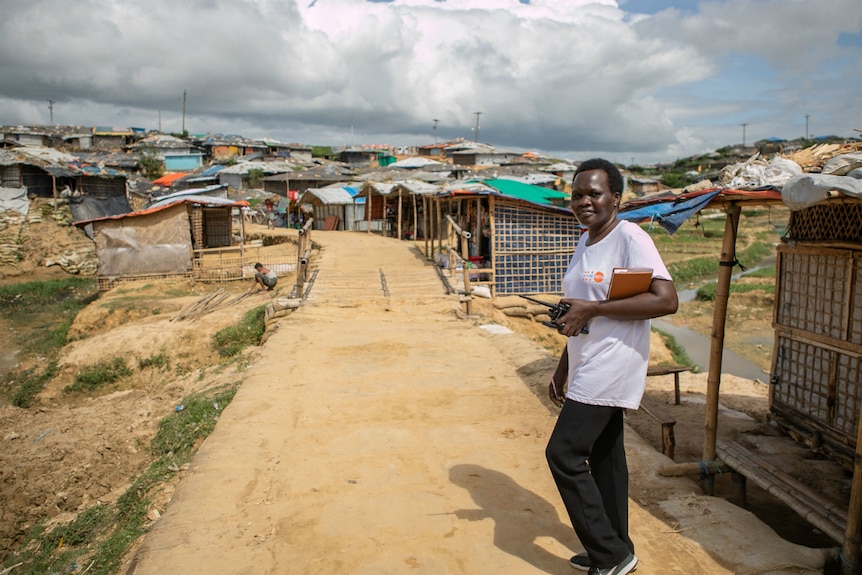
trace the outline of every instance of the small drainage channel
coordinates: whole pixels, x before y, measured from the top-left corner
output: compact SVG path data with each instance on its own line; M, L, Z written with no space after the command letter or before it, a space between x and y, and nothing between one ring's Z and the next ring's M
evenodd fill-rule
M653 319L651 325L657 329L674 337L677 343L684 349L693 363L699 367L703 373L709 370L709 356L711 345L711 338L703 335L683 326L677 326L661 319ZM756 379L762 382L768 382L768 375L758 366L725 347L722 354L722 367L721 372L748 379ZM699 288L692 288L678 291L678 296L680 304L693 301ZM765 262L764 264L747 269L743 272L732 276L732 280L774 264L774 262Z

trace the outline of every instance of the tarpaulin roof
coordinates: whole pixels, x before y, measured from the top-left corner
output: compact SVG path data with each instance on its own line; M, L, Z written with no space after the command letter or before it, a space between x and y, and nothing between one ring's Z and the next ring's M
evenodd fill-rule
M457 181L447 186L443 195L461 196L474 195L494 195L506 197L523 201L558 211L566 212L571 215L571 209L567 206L562 206L552 203L549 199L565 197L569 196L553 190L512 181L500 180L487 180L482 182L474 181ZM506 182L499 187L506 189L506 193L490 184L497 182Z
M155 180L151 183L161 186L170 186L174 182L189 175L189 172L181 172L179 173L174 173L166 174Z
M130 217L136 217L154 213L180 203L190 203L208 206L248 207L249 203L244 200L235 201L223 198L203 196L196 196L192 195L164 200L156 203L144 209L117 215L95 218L90 220L74 221L73 225L79 226L87 224L94 221L99 221L111 219L120 219Z
M510 179L495 179L493 180L482 180L485 184L495 189L504 195L514 197L535 203L546 204L553 204L553 200L558 200L557 205L561 199L569 200L570 196L562 192L540 186L533 185Z
M618 214L618 218L638 223L649 222L656 222L672 235L686 220L714 202L736 201L741 200L754 202L769 203L781 202L781 192L772 188L752 191L713 188L682 193L677 195L663 193L629 201L624 204Z

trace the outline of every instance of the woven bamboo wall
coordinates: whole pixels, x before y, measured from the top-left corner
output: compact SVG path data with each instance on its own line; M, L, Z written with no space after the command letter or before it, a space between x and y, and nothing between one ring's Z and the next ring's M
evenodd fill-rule
M529 207L497 199L494 203L494 264L495 295L544 293L551 294L562 294L562 279L580 236L580 232L577 221L571 214Z
M786 238L796 241L839 241L862 242L862 202L842 200L820 203L805 209L791 212L788 227L785 234Z
M862 252L853 249L827 248L809 244L780 245L778 252L775 316L776 338L770 394L771 409L779 422L807 436L811 441L836 455L844 463L851 462L857 436L862 398ZM813 225L806 227L813 233L821 227Z
M203 215L203 230L205 243L204 247L209 248L224 247L232 245L232 221L230 208L201 208Z

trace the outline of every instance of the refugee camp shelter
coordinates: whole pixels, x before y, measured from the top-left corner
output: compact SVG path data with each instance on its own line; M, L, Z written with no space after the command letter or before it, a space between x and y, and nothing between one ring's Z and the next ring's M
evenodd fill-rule
M97 278L100 290L107 290L117 282L152 278L185 277L201 280L224 280L245 277L243 268L253 265L258 254L242 245L242 221L240 217L240 239L235 241L233 231L233 209L248 206L243 200L238 202L213 197L187 195L160 201L143 210L115 216L75 222L78 227L92 225L98 267ZM208 254L219 256L215 262Z
M380 232L384 235L401 239L425 238L424 229L432 229L422 220L429 215L428 206L431 198L442 191L442 186L410 178L383 182L369 180L361 185L356 200L365 202L364 221L358 221L355 229L371 232Z
M312 206L313 224L315 230L355 230L356 222L362 220L364 216L364 204L358 204L354 202L354 196L358 193L357 189L341 184L320 188L311 188L306 190L298 200L300 204L306 204Z
M567 195L550 189L508 180L491 180L480 182L462 182L451 185L442 195L435 196L436 206L430 211L426 226L431 230L441 230L436 236L440 243L438 248L426 249L426 255L432 257L442 249L442 230L449 218L461 229L469 233L467 254L459 254L483 274L491 274L489 278L478 277L478 283L488 283L494 296L517 294L560 294L563 276L581 233L579 225L569 208L559 205Z
M770 391L770 410L781 425L797 433L819 449L827 452L846 467L852 469L856 457L862 405L862 199L834 198L791 213L788 229L778 249L775 309L775 340Z
M730 469L744 498L745 479L752 480L840 544L845 573L860 573L862 522L862 376L862 208L862 193L857 197L832 197L804 208L792 208L789 224L777 252L774 318L775 339L769 389L770 417L793 437L808 444L813 450L828 454L854 472L849 509L843 509L735 441L717 441L721 364L732 267L737 266L735 244L741 207L787 203L783 193L773 189L746 191L721 189L693 192L656 200L636 200L625 206L619 217L633 221L655 220L669 231L705 207L724 209L726 217L715 302L706 396L704 452L702 461L665 466L659 473L673 475L694 471L700 473L706 493L710 495L714 474Z

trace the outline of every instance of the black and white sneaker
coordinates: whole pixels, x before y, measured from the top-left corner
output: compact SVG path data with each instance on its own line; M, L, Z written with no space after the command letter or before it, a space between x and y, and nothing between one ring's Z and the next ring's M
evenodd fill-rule
M599 568L595 566L590 567L589 571L589 575L625 575L633 572L637 569L638 561L637 557L630 552L629 555L620 563L615 566L607 568Z
M574 556L570 560L570 565L575 569L587 572L591 569L593 565L591 559L590 561L589 556L585 551L584 553L580 553Z

